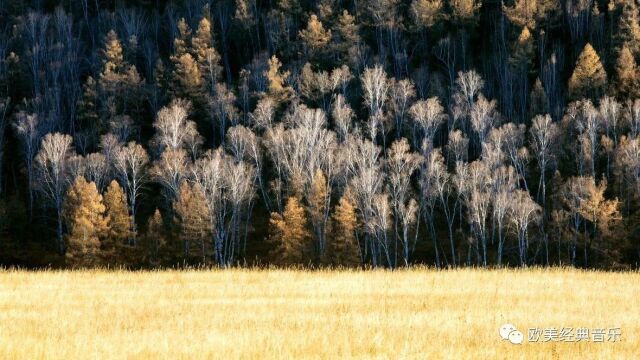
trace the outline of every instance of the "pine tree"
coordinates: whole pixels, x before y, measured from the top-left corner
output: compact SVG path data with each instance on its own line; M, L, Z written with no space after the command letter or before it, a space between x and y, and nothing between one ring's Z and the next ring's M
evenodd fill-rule
M359 32L361 27L355 22L355 17L350 14L347 10L343 10L341 14L339 15L336 23L334 26L334 50L339 57L344 61L348 61L349 66L355 69L358 62L357 55L358 49L361 43L361 38Z
M309 260L310 246L310 235L307 229L307 220L304 209L300 204L300 202L296 195L288 198L285 208L282 214L276 213L271 213L270 224L270 235L268 240L274 247L271 254L277 264L284 265L302 264Z
M627 46L634 56L639 54L640 50L640 18L637 5L635 0L622 0L624 1L621 14L619 19L618 28L615 37L619 47Z
M101 265L104 259L102 248L102 242L107 232L109 219L105 214L106 208L94 182L89 183L82 177L78 177L66 193L63 214L68 231L66 238L66 251L65 256L67 264L74 267L87 267Z
M215 86L219 79L222 72L222 66L220 66L220 56L214 47L210 21L204 16L200 21L195 35L193 36L192 41L193 52L199 67L200 72L204 79L205 86L211 95L214 91Z
M112 180L104 194L104 202L106 209L106 213L109 219L109 234L108 236L110 244L116 250L127 242L131 234L130 226L132 221L129 215L126 196L123 190L116 180Z
M527 69L533 61L534 53L534 42L528 27L524 27L521 32L513 49L512 55L513 53L512 61L516 67L523 69Z
M280 71L282 64L278 58L274 54L268 62L268 69L265 73L268 83L268 90L267 95L275 101L279 103L289 100L293 94L293 89L285 84L285 80L289 75L288 71L284 73Z
M184 257L188 259L192 258L203 264L207 263L211 250L211 233L209 209L206 200L202 187L198 184L191 185L185 181L180 186L179 196L178 200L174 202L173 208L176 215L176 221L180 229L180 237L183 242L183 249Z
M591 45L587 44L584 48L577 61L576 66L568 84L569 91L571 98L578 99L592 95L600 95L607 83L607 75L598 55Z
M428 29L439 23L437 22L447 17L446 16L443 11L443 2L440 0L414 0L411 4L410 10L414 23L418 29L422 29L423 28Z
M355 234L357 226L357 219L355 206L350 198L348 194L341 197L336 207L332 216L331 239L329 246L329 252L332 264L340 266L357 266L361 263L359 246Z
M100 75L99 81L100 89L105 93L106 98L103 102L107 104L108 112L108 116L112 117L117 115L139 110L138 108L142 102L140 96L140 92L143 82L135 66L127 63L124 59L122 45L115 31L111 29L105 38L105 47L102 52L103 62L103 69Z
M545 90L542 83L537 77L535 83L530 95L530 117L532 118L536 115L545 114L549 113L549 104Z
M159 209L156 209L152 216L150 216L147 222L146 232L143 238L143 244L146 259L149 264L155 266L165 262L173 256L167 252L167 229L165 228L163 219Z
M330 29L325 29L321 21L320 22L315 14L312 14L308 20L307 27L299 32L299 36L305 44L312 54L314 54L323 48L328 44L331 39L332 35Z
M98 111L98 87L96 82L90 75L83 86L83 94L81 99L78 103L78 122L79 130L96 141L101 129L100 126Z
M612 87L618 98L623 99L634 99L640 95L640 83L638 80L638 71L636 62L630 49L625 45L623 45L616 63L616 84Z

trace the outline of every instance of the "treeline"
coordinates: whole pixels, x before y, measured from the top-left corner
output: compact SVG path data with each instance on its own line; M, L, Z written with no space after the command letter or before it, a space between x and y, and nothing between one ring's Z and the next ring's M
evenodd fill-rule
M0 2L0 135L0 263L33 266L120 266L141 267L205 264L225 266L255 263L396 267L419 263L443 266L567 265L587 267L636 267L640 256L640 87L636 60L640 54L640 21L635 0L603 2L592 1L520 0L499 4L468 0L347 0L123 1L81 2Z

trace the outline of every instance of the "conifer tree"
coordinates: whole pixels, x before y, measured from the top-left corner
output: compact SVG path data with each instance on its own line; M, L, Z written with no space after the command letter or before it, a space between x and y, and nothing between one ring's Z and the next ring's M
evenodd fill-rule
M635 0L623 0L622 12L619 19L618 30L615 35L615 39L620 47L627 46L634 56L639 55L640 49L640 18L637 5Z
M356 237L357 219L355 206L348 194L341 196L332 216L331 231L331 239L328 250L332 264L340 266L357 266L361 262L358 242Z
M65 255L67 264L74 267L87 267L101 265L104 259L104 254L102 250L102 243L108 228L108 218L105 214L106 208L94 182L89 183L82 177L78 177L66 193L63 214L68 231L66 238L67 249Z
M288 198L283 214L275 213L271 213L270 224L270 235L268 241L272 244L273 248L271 255L277 264L284 265L302 264L310 260L309 256L310 250L310 235L307 229L307 219L304 208L300 204L299 200L295 195Z
M127 63L124 59L122 45L115 31L111 29L105 37L105 47L102 52L103 62L103 68L100 74L99 83L101 90L105 93L106 97L104 102L107 106L108 117L137 111L141 101L139 92L143 82L135 66Z
M308 20L307 27L299 32L299 36L309 50L312 56L322 49L330 42L332 35L330 29L325 29L321 21L320 22L315 14L312 14Z
M152 216L148 218L145 236L143 237L144 241L143 246L144 246L145 256L150 265L156 266L166 261L167 259L173 257L167 253L167 229L165 228L163 219L159 209L156 209Z
M192 185L185 181L183 181L180 187L179 196L173 206L176 217L176 221L180 230L180 237L183 242L183 253L185 258L190 259L192 258L203 264L207 263L208 259L211 254L211 231L209 209L206 202L206 198L200 185L196 183Z
M215 86L219 79L222 72L222 66L220 66L220 56L214 47L211 29L211 24L207 17L203 17L200 21L196 33L191 40L192 42L193 52L199 67L200 72L204 79L205 87L210 94L214 93Z
M268 69L264 74L268 82L268 90L267 95L275 101L279 103L289 100L293 94L293 89L285 84L285 82L289 75L289 72L281 72L280 70L282 63L274 54L268 62Z
M362 41L359 33L360 29L360 25L356 23L355 18L347 10L343 10L341 14L338 17L334 32L335 38L335 44L334 46L336 51L342 59L349 61L350 68L356 68L358 47Z
M83 86L83 94L81 99L78 103L78 126L80 131L84 132L87 136L91 137L93 141L96 141L100 131L100 125L98 111L98 88L96 82L90 75Z
M125 245L128 239L131 235L130 225L132 220L128 211L128 205L125 193L117 181L112 180L104 194L104 202L106 209L106 213L109 219L108 228L109 232L108 236L110 245L117 251L118 247Z
M423 28L428 29L434 26L437 22L446 17L443 11L443 0L415 0L411 3L410 12L416 27L421 29Z
M591 45L587 44L584 48L578 59L574 70L568 85L570 96L574 99L578 99L592 95L599 95L607 84L607 75L598 55Z
M612 87L619 99L634 99L640 95L640 90L639 88L640 82L637 77L638 73L637 65L631 50L625 45L623 45L616 63L616 84Z

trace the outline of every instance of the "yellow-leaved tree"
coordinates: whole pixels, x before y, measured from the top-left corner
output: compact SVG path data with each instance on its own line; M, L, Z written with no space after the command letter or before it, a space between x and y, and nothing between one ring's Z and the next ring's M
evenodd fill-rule
M66 249L65 258L68 265L74 267L89 267L103 264L104 256L102 249L102 242L107 233L109 220L103 200L94 182L88 182L82 177L78 177L69 189L66 194L63 210L63 214L68 232L66 236Z
M587 44L579 56L573 73L569 80L568 87L571 98L578 99L594 95L600 95L607 83L607 75L598 55L591 45Z
M268 240L274 247L271 253L275 263L282 265L287 265L302 264L311 259L309 257L311 248L310 243L311 237L307 227L307 219L304 208L300 204L300 200L295 195L288 198L283 214L280 214L275 212L271 214L270 223L270 234Z

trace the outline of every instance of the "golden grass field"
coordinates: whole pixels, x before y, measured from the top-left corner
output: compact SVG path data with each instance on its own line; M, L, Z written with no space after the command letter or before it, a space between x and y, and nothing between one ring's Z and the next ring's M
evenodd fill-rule
M0 359L183 359L238 358L244 359L357 358L425 359L542 359L547 358L638 359L640 355L640 272L619 273L589 272L568 269L496 270L471 269L440 271L418 268L398 271L326 271L258 270L133 272L119 271L54 271L32 272L0 270ZM620 342L527 343L527 327L556 327L621 328L622 338ZM498 329L504 323L512 323L525 334L525 344L514 345L500 339Z

